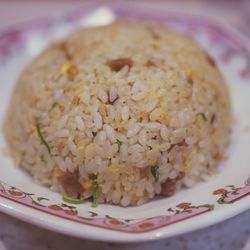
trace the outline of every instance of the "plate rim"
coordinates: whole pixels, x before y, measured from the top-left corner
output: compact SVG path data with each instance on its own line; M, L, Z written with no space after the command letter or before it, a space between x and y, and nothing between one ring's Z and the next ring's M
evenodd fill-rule
M191 230L188 226L190 220L185 220L181 223L172 224L178 229L174 230L168 232L168 226L162 227L148 232L136 233L130 233L115 231L111 231L107 229L95 227L85 224L81 224L83 230L74 229L70 231L67 225L65 227L64 223L69 224L76 225L75 221L68 221L62 218L49 214L43 212L19 203L0 197L0 211L6 214L25 222L59 233L72 236L74 237L106 242L127 243L144 242L161 239L166 239L175 236L193 232L198 230L203 229L222 222L238 215L250 209L249 208L250 195L231 205L219 210L214 210L207 214L203 214L202 218L198 216L193 218ZM199 217L204 222L205 226L199 221ZM109 234L101 234L104 232L109 232ZM183 229L183 223L187 224ZM214 215L210 216L212 212ZM98 239L96 236L98 233Z

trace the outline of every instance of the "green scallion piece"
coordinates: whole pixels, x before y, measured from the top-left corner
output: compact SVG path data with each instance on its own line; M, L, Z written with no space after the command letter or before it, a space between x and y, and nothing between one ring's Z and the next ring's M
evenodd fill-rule
M93 174L89 174L88 176L90 180L96 181L97 179L97 175Z
M95 208L98 206L98 197L99 189L97 184L95 184L93 190L92 189L92 194L93 198L92 207Z
M97 181L97 175L93 174L89 174L88 176L90 180L92 180L93 185L92 194L93 199L92 206L94 208L96 208L98 205L98 197L99 189Z
M158 173L159 166L157 164L153 164L155 165L152 165L150 169L151 171L151 173L154 177L156 181L158 180L159 176L159 171Z
M36 124L36 127L37 133L42 143L43 145L44 143L44 145L47 149L49 153L50 154L51 154L51 150L49 145L44 138L41 131L40 126L39 124Z
M121 148L122 142L121 141L117 139L116 142L116 144L118 145L118 149L120 152L120 146Z
M54 102L48 112L51 112L55 107L59 105L56 101L55 104Z
M63 195L62 200L67 203L72 204L81 204L85 202L84 197L80 197L80 199L75 199L71 198L66 195Z
M40 160L45 163L46 163L46 161L44 155L42 155L44 154L40 155Z
M92 132L92 135L95 137L97 134L97 132Z
M211 118L210 123L213 124L215 120L216 116L214 113Z
M207 121L208 120L205 114L203 113L198 113L199 116L205 121Z

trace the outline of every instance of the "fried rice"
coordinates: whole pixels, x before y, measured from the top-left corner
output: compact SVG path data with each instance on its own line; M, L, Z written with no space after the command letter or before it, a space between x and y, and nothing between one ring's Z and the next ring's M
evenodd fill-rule
M5 121L5 133L11 153L17 165L27 170L33 177L35 181L74 199L93 197L95 202L119 204L123 206L142 204L157 195L170 196L179 188L192 186L199 181L204 180L216 170L228 144L231 122L231 110L228 89L213 59L188 36L174 32L163 26L146 22L135 22L122 21L106 26L82 29L70 35L63 40L53 44L46 49L25 69L16 85Z

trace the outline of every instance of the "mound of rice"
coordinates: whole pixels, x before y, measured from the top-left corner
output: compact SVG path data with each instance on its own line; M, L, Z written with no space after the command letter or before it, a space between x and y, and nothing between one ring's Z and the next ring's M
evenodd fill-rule
M228 90L213 60L189 37L176 33L161 26L145 22L128 22L124 21L101 27L83 29L72 34L64 40L50 46L37 57L25 70L19 80L14 91L5 124L5 134L12 154L18 165L29 171L36 181L64 194L68 197L74 199L93 197L95 202L119 204L123 206L140 205L156 195L170 196L179 188L183 186L189 187L213 173L222 157L229 140L231 114Z

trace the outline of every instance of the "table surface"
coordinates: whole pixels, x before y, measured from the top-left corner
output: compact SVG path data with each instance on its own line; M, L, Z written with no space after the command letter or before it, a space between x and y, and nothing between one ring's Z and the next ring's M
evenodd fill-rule
M135 249L138 250L164 249L175 250L198 250L202 249L207 250L250 250L250 210L246 212L219 224L197 231L168 239L145 243L131 244L125 244L103 243L74 238L45 230L18 220L0 213L0 250L27 250L31 249L42 250L65 250L70 248L76 250L80 249L125 250ZM153 2L171 11L174 11L204 15L220 19L228 24L233 26L250 38L250 30L249 26L250 20L250 0L220 0L216 1L194 0L165 1L161 0ZM71 10L78 8L83 8L87 2L78 0L70 1L15 1L12 0L0 2L0 31L19 23L37 18L53 15L59 15ZM152 4L152 1L143 1L144 4Z

